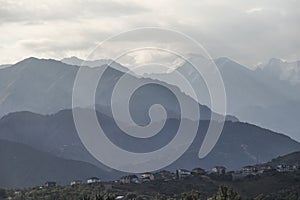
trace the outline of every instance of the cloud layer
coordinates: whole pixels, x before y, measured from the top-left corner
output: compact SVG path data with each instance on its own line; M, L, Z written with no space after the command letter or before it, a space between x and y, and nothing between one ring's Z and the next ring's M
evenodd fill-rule
M0 36L1 40L0 47L0 63L13 63L19 60L30 56L60 58L73 55L85 58L95 45L108 37L117 33L139 27L150 26L169 28L180 31L193 37L205 47L213 57L228 56L246 65L253 66L260 62L264 62L270 58L275 57L290 60L300 59L300 42L299 38L300 32L300 14L298 10L300 2L296 0L265 0L239 1L235 0L229 1L221 0L179 1L169 0L161 1L155 0L151 1L121 0L112 1L104 0L99 1L93 0L64 0L42 1L26 0L21 1L13 0L0 0ZM147 42L147 35L136 39L141 42ZM127 46L135 40L125 41Z

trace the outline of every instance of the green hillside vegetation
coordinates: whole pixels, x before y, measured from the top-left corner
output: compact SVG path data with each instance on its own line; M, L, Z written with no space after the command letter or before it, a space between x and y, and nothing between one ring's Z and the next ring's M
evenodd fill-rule
M88 184L83 184L72 186L60 186L49 188L33 188L21 190L2 190L0 193L5 200L10 197L15 200L33 200L37 199L46 200L76 200L97 200L114 199L118 196L127 196L127 199L190 199L229 200L249 199L258 200L290 200L299 199L300 189L300 172L298 172L274 173L267 174L260 176L250 176L242 180L236 181L227 180L227 175L218 177L209 175L192 177L183 180L161 181L154 181L149 183L135 184L123 184L111 182Z
M272 166L276 166L280 164L285 164L289 165L300 164L300 152L295 152L284 156L280 156L277 158L271 160L268 164Z
M279 172L274 170L254 175L249 175L239 180L232 180L232 171L222 175L218 175L209 173L204 175L197 175L189 176L183 179L159 180L155 180L145 183L135 183L123 184L119 182L105 182L90 184L79 184L71 186L39 187L20 189L0 190L0 199L25 200L77 200L111 200L116 198L122 196L126 199L143 200L141 199L182 200L234 200L246 199L259 200L296 200L300 198L300 169L286 172ZM283 163L294 164L299 160L300 152L290 154L274 159L268 163L274 165Z

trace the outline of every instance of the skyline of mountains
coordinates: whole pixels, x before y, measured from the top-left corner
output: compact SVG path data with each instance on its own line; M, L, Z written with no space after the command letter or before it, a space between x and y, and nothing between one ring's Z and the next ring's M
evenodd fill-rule
M284 133L299 141L300 139L300 127L298 120L300 117L300 84L295 82L291 83L289 79L281 79L277 76L269 72L273 65L282 67L286 65L291 65L299 68L299 63L295 61L298 65L291 64L277 59L271 59L266 68L262 67L252 70L235 62L225 57L213 60L219 70L223 80L225 88L227 100L227 113L236 117L242 121L248 122L279 132ZM187 62L183 62L176 70L170 73L162 74L153 74L146 76L160 80L172 80L170 84L174 83L176 73L178 72L183 75L185 79L189 80L194 88L199 88L196 91L201 104L206 105L210 108L210 95L204 79L197 72L190 63L196 64L200 70L210 70L213 62L200 55L192 55ZM183 91L187 91L187 88L179 88Z
M84 179L91 176L99 176L103 180L111 180L127 174L113 170L99 162L85 149L79 138L75 129L71 110L64 110L52 115L43 115L22 111L24 112L11 113L0 119L0 160L5 164L0 166L0 187L21 187L39 185L46 181L55 180L62 184L67 184L72 180L77 179ZM276 157L285 155L293 152L300 151L300 144L288 137L247 123L226 121L222 134L218 142L210 154L203 159L198 159L198 152L208 125L208 121L204 120L200 122L198 133L194 141L188 150L176 161L163 169L174 171L181 168L186 168L191 169L198 166L207 170L217 165L226 166L228 170L236 170L247 165L253 165L270 161ZM131 151L140 152L152 150L161 146L172 137L179 121L176 119L169 119L168 126L161 131L159 138L148 140L145 142L137 141L119 136L120 131L115 125L113 119L103 114L98 112L98 117L104 129L110 131L106 133L112 142L125 149ZM34 173L34 168L39 173ZM189 121L190 125L195 122ZM69 173L64 173L65 169Z
M220 58L214 60L223 78L227 95L228 110L231 115L226 115L226 121L220 138L213 150L208 156L200 160L198 156L199 149L203 141L211 115L209 93L204 80L196 74L188 63L184 63L176 69L200 91L201 101L197 103L184 89L169 81L175 71L163 74L149 74L142 77L132 73L126 74L127 68L116 62L106 68L98 84L95 99L98 120L112 142L129 151L144 152L156 150L167 144L176 132L180 123L180 119L192 125L199 120L199 125L197 135L191 147L175 162L165 169L173 170L180 168L190 168L198 166L208 169L216 165L224 165L230 169L237 169L246 165L266 162L276 157L300 150L300 143L287 136L291 136L299 141L299 130L300 107L299 103L300 97L299 91L300 86L294 77L291 82L288 75L283 77L278 75L281 71L271 74L267 71L274 65L279 66L280 70L287 63L274 59L268 63L268 67L251 70L227 58ZM61 60L29 58L19 62L15 65L0 67L0 142L2 146L0 159L7 164L0 167L0 177L4 177L0 183L0 187L8 186L32 185L28 177L34 177L31 167L40 160L46 161L37 175L45 174L48 179L58 177L68 182L72 177L83 177L89 175L86 171L93 172L97 171L102 178L120 176L122 173L110 169L97 161L85 148L79 138L75 128L72 113L72 90L80 59L74 57ZM154 137L145 142L127 135L115 124L120 119L113 116L111 108L111 100L113 88L125 73L130 84L145 83L150 80L154 83L138 89L131 98L129 104L131 116L135 123L144 126L150 123L149 108L154 104L160 104L165 108L167 116L166 122L162 130ZM181 110L175 95L167 89L172 88L181 98L184 104L188 106L188 110L198 105L201 115L200 119L181 118ZM112 60L85 61L86 69L96 74L103 67L97 65L107 65ZM207 61L204 57L192 56L194 62L199 63L200 69ZM64 176L59 173L74 165L78 167ZM7 174L11 173L9 165L13 166L14 177L10 179ZM90 105L86 104L82 109L90 113ZM52 173L51 166L57 167L59 174ZM18 178L23 174L27 174L24 180L18 182ZM116 105L123 106L122 100L117 98ZM35 184L40 183L43 179L33 179ZM121 96L126 95L127 91L120 91ZM157 118L153 121L159 124L161 119ZM133 126L120 120L128 127ZM24 168L17 169L24 162Z
M10 67L0 70L0 106L1 104L0 117L12 112L21 111L29 111L42 114L48 114L55 113L61 110L71 108L72 106L72 93L75 77L79 67L72 65L68 65L59 61L33 58L28 58ZM114 87L117 82L125 73L114 68L114 66L108 66L98 85L96 96L96 101L97 107L110 116L109 109L112 92ZM167 93L165 87L170 87L179 93L188 104L199 104L191 98L183 93L176 87L157 80L153 80L156 84L151 84L147 89L155 92L158 97L158 92L165 97L159 99L165 102L166 109L170 110L169 114L178 115L180 112L178 105L175 105L174 97L171 93ZM129 82L133 84L146 82L147 79L137 77L131 74L126 74ZM142 99L139 97L132 100L136 103L150 105L153 99ZM102 67L86 68L96 73ZM210 115L203 114L203 119L210 118ZM123 105L122 99L117 104ZM119 91L125 95L127 91ZM90 107L91 105L87 104L83 107ZM138 104L135 108L142 108ZM140 94L135 95L139 96Z
M299 61L289 63L278 59L272 59L263 67L261 66L254 70L251 70L225 57L222 57L214 60L221 73L225 87L227 99L227 113L238 118L239 120L252 123L272 130L286 134L299 141L300 141L300 136L299 132L300 128L298 121L300 117L300 106L298 102L300 101L300 83L296 82L295 76L292 81L285 76L279 76L287 65L290 72L299 70ZM129 70L120 64L109 59L103 60L87 61L74 57L62 59L71 66L60 61L31 58L26 59L14 65L0 69L0 117L11 112L20 111L30 111L43 114L55 113L63 109L71 108L71 101L72 89L74 81L78 68L75 64L79 64L81 62L92 67L91 70L98 70L102 67L94 67L106 63L112 63L104 77L102 90L96 94L99 106L102 112L108 107L112 88L123 74ZM199 103L210 107L210 96L204 80L201 76L193 72L193 68L187 63L182 63L176 70L184 76L200 94ZM186 89L176 84L176 79L172 77L175 71L170 73L158 74L146 74L142 77L138 76L133 73L126 74L131 81L143 82L145 78L156 79L157 83L162 85L169 83L165 86L178 87L184 95ZM205 58L198 55L191 55L190 59L195 63L199 63L200 69L204 69ZM272 72L271 68L280 69ZM174 109L172 104L168 109ZM191 99L188 94L186 100Z

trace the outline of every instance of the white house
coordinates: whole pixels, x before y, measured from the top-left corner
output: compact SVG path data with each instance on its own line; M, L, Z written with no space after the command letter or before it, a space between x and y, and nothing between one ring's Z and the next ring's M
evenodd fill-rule
M44 186L47 187L55 187L56 186L56 182L52 181L47 181Z
M100 182L100 179L96 177L92 177L92 178L87 179L87 183L89 184L93 183L97 183Z
M214 166L216 167L212 168L212 172L217 174L220 175L225 174L226 170L226 168L222 166Z
M139 183L139 180L137 176L135 175L127 175L129 176L124 176L120 178L120 183L126 184L133 183Z
M268 172L272 172L270 171L275 170L274 168L273 170L273 167L267 164L262 165L258 166L258 173L260 174Z
M153 174L149 172L144 172L146 173L141 173L140 176L143 182L153 181L155 179L154 174Z
M242 170L243 174L248 175L252 175L250 174L254 175L257 171L257 167L255 166L248 165L250 166L246 166L242 168Z
M82 184L82 181L80 180L75 180L70 183L71 186L74 185Z
M176 174L178 179L181 179L186 178L190 176L191 176L191 171L184 169L178 169L177 171L176 169Z
M293 170L300 170L300 165L298 163L296 164L293 165Z
M286 172L293 171L293 167L289 165L285 164L281 164L277 165L277 166L276 170L279 172Z

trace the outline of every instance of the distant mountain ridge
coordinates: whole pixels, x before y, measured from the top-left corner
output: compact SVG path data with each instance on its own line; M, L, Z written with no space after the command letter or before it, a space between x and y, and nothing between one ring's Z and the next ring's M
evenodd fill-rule
M223 57L215 60L216 64L220 70L225 86L227 98L227 107L228 113L232 114L243 121L250 122L269 129L287 134L295 139L300 140L299 125L298 120L300 117L300 84L296 84L292 85L289 81L281 80L262 69L272 69L272 65L278 63L287 63L274 58L268 63L268 67L262 67L253 71L227 58ZM43 59L29 58L7 68L0 69L0 117L11 112L24 111L29 111L42 114L57 113L59 110L71 108L72 100L72 90L74 81L78 68L76 65L69 65L62 62L51 59ZM116 82L124 73L112 67L108 67L102 82L105 86L96 95L98 107L102 112L109 107L108 103L110 99L113 86ZM210 106L210 96L203 80L193 72L187 63L183 63L177 70L187 78L193 85L200 92L201 100L200 104ZM189 59L192 59L200 66L205 58L194 55ZM171 103L168 107L173 113L177 112L175 104ZM68 59L78 64L84 60L72 57ZM132 75L131 80L143 82L144 78L138 78ZM141 103L145 100L151 102L153 99L142 99L137 102ZM154 87L149 87L155 95L157 95ZM85 63L98 63L98 61L88 61ZM90 70L97 70L102 67L95 67ZM139 117L146 120L147 116L144 115ZM191 98L188 97L185 99L192 102ZM163 74L161 79L164 80L165 75ZM162 95L164 90L160 88ZM166 102L170 101L167 97ZM63 60L67 62L68 58ZM159 82L162 85L166 83Z
M284 164L293 166L294 165L300 165L300 151L296 151L298 152L294 152L286 155L280 156L271 160L271 161L267 163L270 165L276 167L277 165Z
M8 68L0 69L0 117L12 112L25 111L29 111L42 114L49 114L58 112L60 110L72 108L72 93L74 81L79 67L74 65L70 65L51 59L47 59L28 58ZM97 108L103 112L110 108L112 91L117 82L125 73L110 66L102 66L107 68L100 81L96 94L96 100ZM152 80L158 84L147 85L147 90L152 94L151 98L145 99L141 97L136 98L134 109L146 109L141 106L150 103L157 98L165 102L166 109L170 110L170 113L179 114L180 112L178 105L176 105L172 95L165 93L165 87L171 87L180 92L178 88L159 81ZM145 83L146 79L136 77L131 74L126 74L128 80L134 83L139 82ZM193 99L182 93L183 99L191 105L198 104ZM102 70L101 66L92 68L86 67L92 71ZM210 113L206 114L202 114L203 119L210 119ZM144 111L142 116L135 117L143 119L148 117ZM236 117L228 116L228 119L237 120ZM119 91L125 95L128 91ZM118 103L122 105L124 103L120 100ZM163 93L165 98L160 98ZM88 107L92 105L84 105Z
M252 70L226 57L220 57L214 61L219 70L223 80L226 92L227 102L227 112L243 121L249 122L275 131L284 133L299 141L300 141L300 126L299 122L300 114L300 84L295 82L291 84L290 77L280 78L283 70L288 65L291 72L288 75L295 75L299 68L299 61L290 63L282 61L278 59L271 59L267 64L256 69ZM192 86L197 89L201 104L210 106L210 96L205 81L191 65L189 62L183 62L175 71L167 74L156 74L149 77L160 80L168 80L177 72L183 75L187 80L191 81ZM192 63L196 64L199 69L204 70L211 69L207 64L213 64L207 58L197 55L192 55L189 59ZM182 91L186 90L181 88ZM278 68L280 70L274 70Z
M50 59L44 59L28 58L12 66L0 69L0 116L5 116L0 119L0 158L5 164L0 167L0 187L17 187L40 184L47 179L55 179L59 182L67 183L74 178L82 179L89 175L98 174L103 178L117 176L121 173L113 171L93 158L81 143L74 126L71 108L73 83L78 70L77 66ZM184 100L188 104L199 106L201 113L200 125L194 142L185 154L166 169L174 170L180 168L193 168L198 166L209 169L215 165L223 165L230 169L237 169L246 165L266 162L275 157L300 150L300 144L289 137L251 124L239 122L237 118L228 115L221 137L212 152L206 157L200 160L198 154L211 114L208 100L203 102L206 106L201 105L185 94L181 93ZM237 63L226 58L215 59L223 77L228 98L228 110L245 120L264 126L270 126L277 130L289 130L296 135L298 129L299 103L297 91L298 85L291 85L288 81L282 80L278 82L278 78L274 77L266 79L264 73L247 69ZM149 143L125 136L115 124L110 107L110 101L113 87L124 73L116 68L108 66L96 92L96 106L99 122L103 126L112 142L125 149L140 152L144 152L159 148L166 144L176 132L179 123L180 107L164 86L174 87L175 91L180 89L155 79L157 84L149 85L146 89L137 91L131 102L132 116L139 124L145 125L149 122L148 107L157 101L165 107L169 114L164 129ZM204 90L203 80L195 78L195 73L191 73L189 66L185 63L178 70L193 82L194 86ZM140 78L130 74L128 79L133 82L143 82L146 78ZM86 66L88 70L100 70L99 62L93 66ZM30 181L30 177L35 177L31 169L37 169L37 174L40 178ZM196 122L190 119L182 119L191 124ZM13 177L8 175L14 170ZM62 171L69 171L63 176ZM58 173L52 173L55 168ZM199 65L202 58L192 58L199 59ZM125 95L127 91L120 91ZM40 161L42 165L36 166ZM86 111L90 105L86 105ZM23 177L24 173L29 176ZM19 176L23 178L18 181ZM146 99L143 94L147 94Z
M223 165L230 169L237 169L246 165L266 162L275 157L300 150L300 144L289 137L246 123L226 121L221 137L218 142L210 154L205 158L201 160L198 157L199 148L202 143L208 124L208 120L201 120L197 135L193 143L187 152L177 161L167 168L174 170L178 168L191 168L198 166L209 169L215 165ZM20 143L31 146L41 151L47 152L53 155L67 159L78 160L91 163L105 170L110 170L92 157L82 144L77 134L74 124L71 110L64 110L56 114L45 116L28 112L21 112L9 114L0 120L0 139ZM144 141L135 139L127 136L117 127L113 119L108 116L98 112L99 121L102 127L111 141L122 148L136 152L146 152L159 148L170 140L176 132L180 121L177 119L168 119L165 126L156 138L148 139ZM187 120L191 125L196 122Z
M111 60L112 59L108 59L92 60L93 61L88 60L84 60L74 56L71 57L65 58L64 58L60 61L62 62L69 65L83 66L94 67L100 67L104 65L108 65L122 72L127 72L128 70L128 69L115 61Z
M261 71L266 74L269 74L269 76L272 76L280 80L287 81L294 85L300 84L300 61L296 61L290 62L275 58L271 58L268 63L259 65L259 67L255 70L260 71Z
M55 181L59 184L65 185L74 180L85 180L90 177L97 176L105 180L109 180L115 177L111 171L106 171L88 163L60 158L56 157L49 153L39 151L26 145L9 141L0 140L0 158L1 162L0 169L0 188L18 188L39 186L43 186L46 181Z

